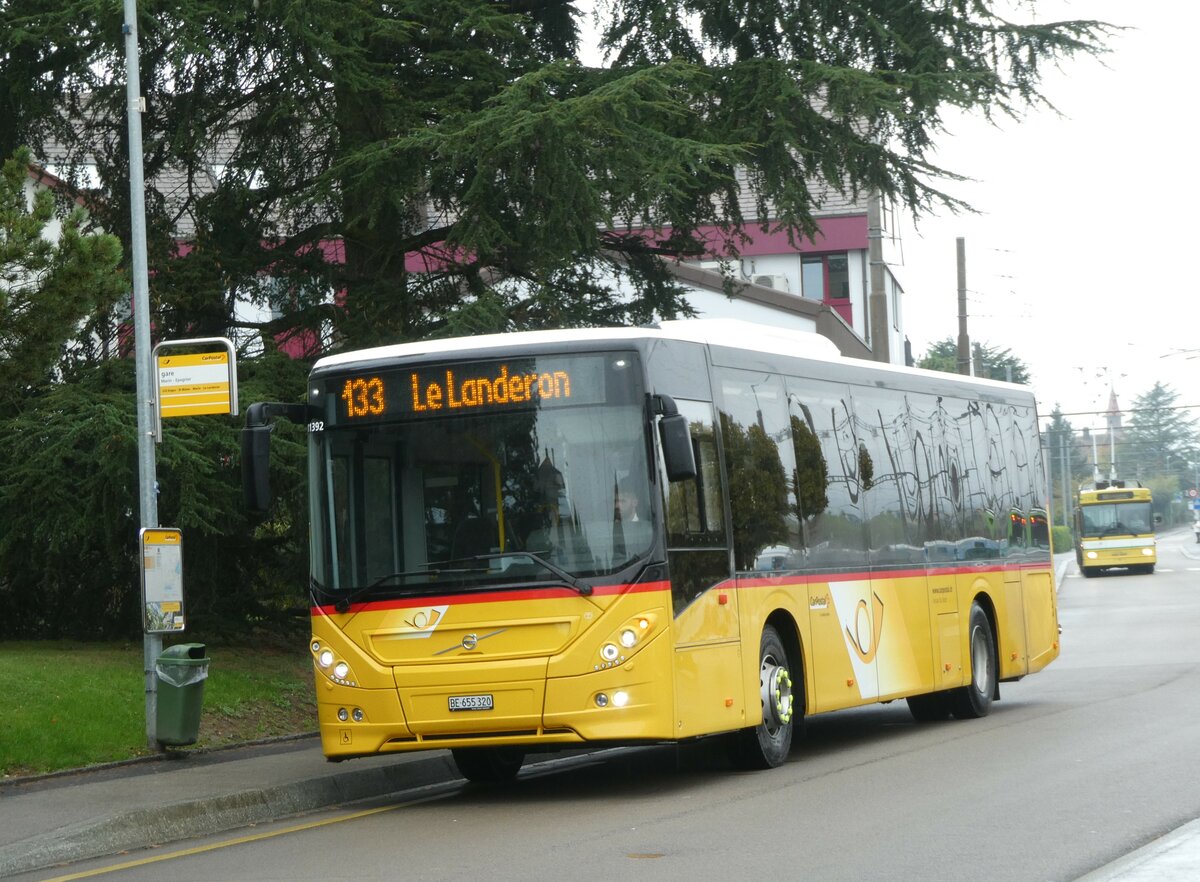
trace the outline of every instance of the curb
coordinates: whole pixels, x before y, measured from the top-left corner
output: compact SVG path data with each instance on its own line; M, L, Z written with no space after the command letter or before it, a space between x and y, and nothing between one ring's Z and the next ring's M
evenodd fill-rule
M211 834L341 804L454 779L460 776L447 754L441 753L427 759L402 761L389 766L342 772L272 787L179 802L157 807L120 811L0 847L0 877L35 871L57 864L97 858L127 850Z
M158 753L84 766L28 775L8 776L0 778L0 795L9 790L29 789L46 784L53 784L64 779L151 765L162 762L179 762L195 757L219 757L223 754L254 748L279 746L311 739L315 741L319 736L319 732L306 732L211 747L164 750Z

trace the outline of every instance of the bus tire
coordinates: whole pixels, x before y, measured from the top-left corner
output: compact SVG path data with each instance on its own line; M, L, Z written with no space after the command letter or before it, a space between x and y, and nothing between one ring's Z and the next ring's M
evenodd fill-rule
M1096 575L1098 571L1096 569L1088 567L1081 567L1080 570L1082 575L1086 578L1092 578Z
M969 650L971 665L971 683L952 691L952 712L957 719L973 719L986 716L990 710L998 673L996 649L992 629L987 615L978 603L973 603L969 619Z
M524 752L513 748L456 748L451 750L453 759L461 775L472 783L487 784L502 784L513 781L523 764L525 756Z
M1155 570L1155 564L1147 564L1142 566L1141 572L1145 574L1153 574Z
M778 767L787 759L791 746L795 724L796 702L796 688L788 666L788 657L778 633L773 626L766 625L761 636L759 657L760 691L763 719L759 725L736 732L734 759L742 769L766 769ZM803 713L802 701L798 712Z
M952 707L951 694L945 691L920 695L909 696L906 700L911 713L915 720L919 722L938 722L946 720L951 714Z

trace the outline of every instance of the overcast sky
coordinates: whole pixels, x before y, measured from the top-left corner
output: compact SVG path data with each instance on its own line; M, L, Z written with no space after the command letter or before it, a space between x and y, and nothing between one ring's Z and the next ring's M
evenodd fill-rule
M934 341L957 335L956 236L965 238L969 328L972 340L1010 349L1030 366L1043 415L1059 403L1065 413L1106 409L1111 381L1123 409L1160 379L1179 393L1178 404L1200 405L1200 356L1200 338L1200 281L1190 265L1195 248L1197 199L1197 127L1194 98L1200 3L1153 0L1132 3L1109 0L1039 1L1038 19L1098 19L1133 28L1111 38L1111 53L1101 61L1078 59L1046 75L1045 91L1064 116L1044 111L995 129L980 118L955 118L934 161L976 181L949 186L982 213L975 216L941 216L921 222L915 232L906 223L902 237L903 265L894 269L905 290L905 327L918 357ZM1076 428L1103 423L1099 418L1069 417Z
M1013 21L1093 19L1128 28L1114 35L1103 59L1078 58L1046 71L1043 90L1062 115L1045 110L992 126L979 116L952 116L932 161L974 180L943 187L978 210L979 215L941 215L899 226L902 265L892 267L905 290L904 327L918 358L933 342L958 335L956 237L965 238L969 326L971 340L1010 350L1030 367L1043 415L1058 405L1068 414L1107 410L1110 382L1123 409L1161 380L1179 394L1177 404L1200 405L1200 279L1190 265L1196 237L1198 128L1194 106L1200 41L1200 2L1185 0L1038 0L1034 11L1012 12ZM1105 425L1102 416L1069 416L1075 428ZM586 25L593 2L576 0Z

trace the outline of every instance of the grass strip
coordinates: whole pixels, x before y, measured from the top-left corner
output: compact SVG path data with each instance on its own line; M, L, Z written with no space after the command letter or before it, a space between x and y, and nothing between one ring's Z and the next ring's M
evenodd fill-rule
M0 642L0 693L3 703L3 723L0 729L0 776L36 774L132 758L150 753L145 736L145 700L141 645L129 643L21 642ZM316 717L311 659L302 647L295 651L257 647L225 646L208 648L209 676L205 684L197 748L210 748L266 738L315 731Z

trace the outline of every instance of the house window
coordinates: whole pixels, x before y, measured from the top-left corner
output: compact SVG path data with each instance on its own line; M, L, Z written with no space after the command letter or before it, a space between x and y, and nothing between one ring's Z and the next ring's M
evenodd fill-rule
M847 300L850 295L850 284L848 254L843 252L829 254L805 255L801 258L802 292L804 297L820 300Z

